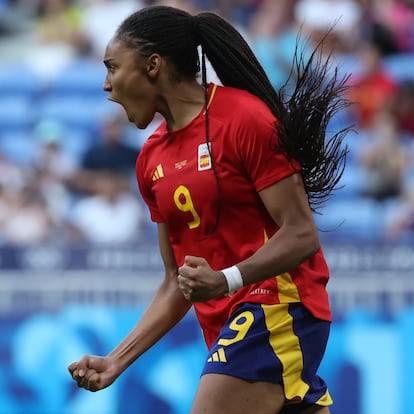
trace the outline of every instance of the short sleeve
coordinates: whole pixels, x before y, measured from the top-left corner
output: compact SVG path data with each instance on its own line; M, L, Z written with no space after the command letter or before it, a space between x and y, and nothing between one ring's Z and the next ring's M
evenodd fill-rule
M271 112L266 107L243 121L239 127L239 131L236 142L241 160L248 176L257 192L291 175L300 170L300 164L293 160L289 160L284 150L278 135L277 121Z

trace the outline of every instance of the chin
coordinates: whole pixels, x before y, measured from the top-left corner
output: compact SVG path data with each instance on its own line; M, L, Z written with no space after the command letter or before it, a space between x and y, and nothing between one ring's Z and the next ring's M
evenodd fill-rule
M151 123L153 119L154 118L149 118L151 119L139 119L131 120L131 122L135 124L138 129L142 129L143 130L147 128Z
M136 122L132 121L138 129L142 129L142 130L146 129L149 124L149 123L140 122Z

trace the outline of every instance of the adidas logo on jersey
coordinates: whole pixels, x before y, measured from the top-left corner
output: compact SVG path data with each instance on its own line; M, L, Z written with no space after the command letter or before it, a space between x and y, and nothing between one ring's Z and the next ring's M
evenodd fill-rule
M224 348L219 348L218 351L214 352L210 358L208 358L207 362L219 362L226 363L227 361L225 353Z
M152 180L155 181L159 179L160 178L164 177L164 174L163 169L161 164L158 164L156 168L153 175Z

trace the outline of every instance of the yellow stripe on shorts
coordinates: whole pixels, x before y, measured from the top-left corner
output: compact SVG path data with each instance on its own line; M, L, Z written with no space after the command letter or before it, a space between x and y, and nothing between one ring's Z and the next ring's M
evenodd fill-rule
M309 385L302 380L303 363L302 352L299 341L293 330L293 319L288 310L288 304L281 304L277 305L261 305L266 317L266 324L270 334L269 340L276 356L282 364L283 370L282 376L285 396L287 400L297 401L302 400L309 389Z

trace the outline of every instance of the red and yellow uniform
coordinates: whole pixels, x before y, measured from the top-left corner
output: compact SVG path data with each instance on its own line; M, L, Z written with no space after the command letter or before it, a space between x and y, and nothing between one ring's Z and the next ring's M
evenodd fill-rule
M278 229L259 197L258 192L297 171L299 166L289 162L283 152L272 150L278 143L275 117L263 102L249 93L228 87L210 85L208 107L209 137L212 160L206 143L205 109L190 123L180 130L168 131L165 121L144 144L137 161L137 177L141 193L149 207L153 221L167 223L171 245L178 265L182 265L186 254L205 258L214 270L229 267L249 257L261 247ZM194 305L207 345L210 351L203 373L221 373L251 380L273 381L283 383L287 402L292 403L329 405L331 401L326 385L316 372L323 354L328 336L331 316L326 288L328 269L320 250L316 255L289 272L242 288L231 295ZM217 185L214 168L218 177Z
M218 270L238 263L251 255L267 241L278 229L258 196L259 191L294 173L295 169L282 153L271 150L271 146L277 143L275 118L269 109L255 96L233 88L210 85L209 102L209 136L213 157L219 180L219 193L206 143L204 110L188 125L177 131L168 131L164 122L146 142L140 153L137 163L137 174L140 190L150 209L152 219L156 222L167 222L171 242L178 266L183 263L185 255L203 256L214 270ZM195 304L195 308L208 348L212 345L224 323L236 307L245 302L268 304L302 302L315 317L329 321L331 316L325 286L328 280L328 270L321 251L292 271L258 283L247 286L230 296ZM216 221L219 214L219 221L216 228Z

